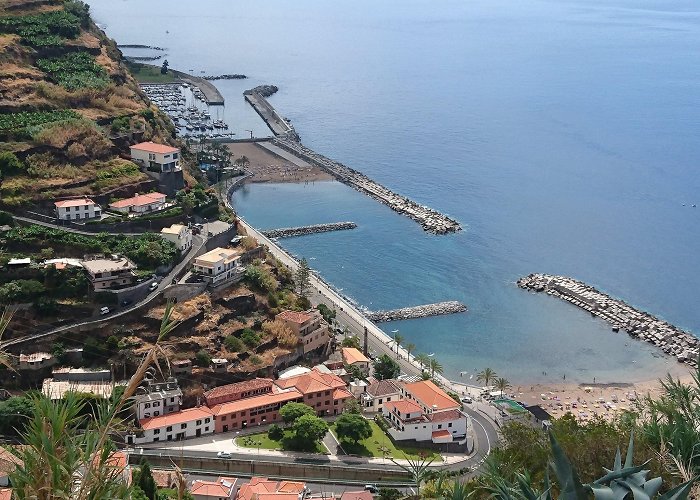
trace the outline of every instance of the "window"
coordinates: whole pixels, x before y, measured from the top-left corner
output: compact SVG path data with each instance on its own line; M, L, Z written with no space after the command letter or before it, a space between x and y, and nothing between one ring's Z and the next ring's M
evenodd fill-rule
M154 417L157 416L159 416L159 411L154 411Z
M187 427L187 423L184 423L180 425L181 429L186 429Z
M205 427L204 431L205 429L205 431L209 431L209 427L207 427L209 426Z
M151 406L151 404L149 403L145 403L144 408L150 408ZM101 277L97 275L96 275L96 277Z
M380 404L384 403L383 402L383 399L380 398L378 402Z
M202 421L201 419L200 419L196 421L196 425L201 425Z
M386 401L389 402L391 401L391 397L387 397ZM380 401L381 403L381 400Z
M451 428L452 427L452 423L448 423L448 428Z
M325 395L328 396L330 395L330 391L325 391Z
M167 432L171 432L172 430L172 426L168 426L166 429Z
M442 429L442 424L438 424L438 429Z
M156 436L153 440L154 442L158 442L159 440L158 436L157 438Z
M251 418L250 421L251 425L253 422L254 424L256 419L255 418Z
M160 434L160 429L155 429L154 431L154 435L156 435Z
M153 405L153 407L158 407L160 406L160 402L154 402Z
M208 418L205 418L205 423L209 423L210 422L210 418L206 417Z
M227 416L225 415L223 416L222 416L221 420L224 421L228 420L227 419Z

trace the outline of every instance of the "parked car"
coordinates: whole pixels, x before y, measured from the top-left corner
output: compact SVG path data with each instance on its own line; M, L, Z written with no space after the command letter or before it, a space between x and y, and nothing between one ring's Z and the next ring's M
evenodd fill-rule
M217 453L217 457L219 458L226 459L230 459L231 457L231 453L222 451L221 451Z
M110 308L105 306L100 309L100 315L106 315L110 313Z
M149 287L149 291L154 291L158 286L158 282L154 281L154 283L153 281Z
M471 397L467 396L466 396L461 399L461 401L464 403L471 404L473 401Z
M364 490L369 492L373 494L377 494L379 490L379 488L374 484L367 484L364 486Z

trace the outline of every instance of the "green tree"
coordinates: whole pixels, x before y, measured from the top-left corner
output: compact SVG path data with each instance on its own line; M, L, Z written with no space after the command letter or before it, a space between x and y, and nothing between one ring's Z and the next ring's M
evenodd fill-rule
M416 362L418 362L423 370L427 367L429 366L430 361L431 357L428 354L424 353L419 353L414 358Z
M160 70L161 74L167 74L169 65L169 64L166 58L162 64L161 68Z
M94 337L88 337L85 342L83 346L83 359L88 363L93 363L99 360L105 359L105 357L109 352L106 348L105 344L99 339Z
M355 398L351 398L346 401L344 408L344 413L355 414L362 414L362 409L359 402Z
M397 332L393 334L393 341L394 339L396 349L397 357L398 359L399 354L400 344L404 341L404 337Z
M277 424L273 424L269 429L268 431L268 435L269 439L276 441L280 441L284 436L284 432L282 428L278 425Z
M23 425L32 414L34 410L33 400L29 397L19 396L14 396L4 401L0 402L0 433L7 435L16 435L23 427Z
M294 434L294 440L303 447L310 447L309 445L323 438L328 431L328 424L322 419L314 415L306 414L297 418L292 425L292 430Z
M439 362L435 357L431 358L429 364L429 368L431 372L431 377L434 377L436 373L438 374L442 374L444 370L443 366Z
M243 348L243 342L238 338L232 335L229 335L223 340L227 350L231 352L240 352Z
M17 157L14 153L5 151L0 153L0 178L18 174L25 170L26 168L25 164L20 160Z
M290 424L294 423L297 419L305 415L315 416L315 410L311 407L303 403L289 402L282 406L280 410L280 414L282 418L285 423Z
M248 329L244 329L241 335L241 339L248 347L252 348L256 347L260 344L261 340L260 336L252 330L247 328Z
M511 387L511 385L509 381L503 377L500 377L495 380L494 384L496 388L500 391L502 395L507 389Z
M332 324L332 323L336 316L336 312L334 309L330 309L326 304L320 303L316 307L319 311L327 323Z
M137 485L144 493L149 500L157 500L157 487L154 479L152 475L150 465L146 459L142 457L140 465L140 468L138 472Z
M195 357L195 361L198 366L203 367L208 367L211 365L212 359L208 352L204 350L201 350L196 353Z
M497 375L495 371L488 367L483 370L477 374L476 380L483 383L485 386L489 386L491 382L495 380Z
M377 500L397 500L404 497L404 494L401 493L401 491L395 488L380 488L377 495Z
M307 262L305 258L302 258L299 263L294 275L295 290L299 296L304 298L308 298L309 293L311 285L310 282L310 269Z
M335 421L336 433L339 439L344 440L349 440L355 443L361 440L369 438L372 434L372 429L369 421L359 414L353 413L344 413Z
M352 347L361 350L360 339L356 336L352 336L348 337L346 336L341 343L342 348L343 347Z
M404 346L408 354L408 357L409 361L411 357L411 353L415 351L416 347L417 346L413 343L408 343Z
M373 363L374 375L378 380L391 379L396 378L400 373L400 367L398 363L387 355L385 354L377 358Z

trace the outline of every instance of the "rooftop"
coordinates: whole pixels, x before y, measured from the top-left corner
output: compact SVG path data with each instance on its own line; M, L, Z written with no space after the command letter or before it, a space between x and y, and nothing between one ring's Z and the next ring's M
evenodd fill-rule
M12 488L0 488L0 500L11 500L12 498Z
M119 257L115 259L109 258L100 258L82 261L82 266L91 274L103 273L110 272L136 269L135 264L125 257Z
M433 410L445 410L449 409L460 408L461 406L443 390L429 380L405 384L405 389L411 393L415 399L419 400L424 406Z
M346 385L344 381L336 375L332 374L324 374L314 368L309 372L299 375L277 380L275 384L282 389L295 388L303 394L313 393L323 391L334 389L345 389Z
M431 413L426 416L432 422L439 422L457 420L466 416L459 410L446 410L448 411L437 412Z
M161 233L170 234L179 234L182 230L186 228L187 227L181 224L174 224L169 227L166 227L161 229Z
M438 430L432 432L432 438L435 439L440 439L451 438L451 433L447 430Z
M385 403L384 407L391 411L394 407L400 414L420 413L422 416L423 412L421 407L416 403L412 401L408 400L399 400Z
M229 498L237 480L234 478L229 478L221 477L216 481L209 481L197 480L193 481L190 491L193 495L200 497L211 497L216 499L225 498Z
M371 492L364 490L366 491L349 491L343 492L340 500L373 500L373 496Z
M367 388L366 392L371 395L375 397L380 397L388 395L396 394L400 392L399 384L395 381L390 379L384 380L377 380L371 383Z
M141 150L153 153L165 154L170 153L175 153L180 151L178 148L172 147L168 145L160 144L149 141L150 142L144 142L137 144L131 146L131 149Z
M542 421L551 420L552 416L548 412L538 405L534 405L530 406L526 406L525 409L533 415L537 420Z
M223 248L219 247L214 249L195 258L195 263L200 265L205 264L214 264L222 260L229 261L238 256L239 252L233 249Z
M148 193L128 198L109 204L110 207L115 208L124 208L134 206L142 206L165 201L166 196L165 194L154 192L156 193Z
M347 364L351 365L355 363L369 363L370 360L360 351L353 347L343 347L342 352L343 359Z
M311 315L305 312L283 311L276 316L276 319L287 321L298 324L302 324L312 319Z
M286 402L303 398L302 394L297 389L284 392L265 394L216 405L211 410L214 415L218 415L227 414L273 404Z
M216 387L204 393L205 399L213 398L217 398L239 394L243 392L253 391L267 387L272 386L272 379L262 378L258 378L250 380Z
M144 430L155 429L167 426L180 424L208 417L212 417L212 411L205 407L187 409L161 416L144 419L140 421L141 426Z
M24 354L19 354L19 362L33 362L47 360L54 358L52 354L45 352L36 352L38 353Z
M78 199L73 199L58 201L53 204L58 208L64 208L78 206L83 206L98 205L94 201L88 198L76 198Z

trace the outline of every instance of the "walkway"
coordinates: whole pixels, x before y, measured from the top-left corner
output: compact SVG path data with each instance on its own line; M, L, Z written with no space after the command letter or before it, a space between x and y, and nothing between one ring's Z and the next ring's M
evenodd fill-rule
M13 219L28 223L50 228L63 230L69 232L94 237L99 233L79 230L69 226L58 225L57 222L50 222L22 216L13 215ZM143 234L144 233L132 233L110 232L109 234L113 235L136 236Z

